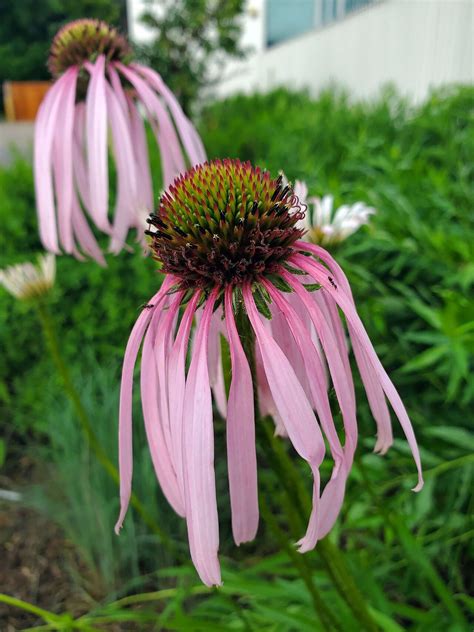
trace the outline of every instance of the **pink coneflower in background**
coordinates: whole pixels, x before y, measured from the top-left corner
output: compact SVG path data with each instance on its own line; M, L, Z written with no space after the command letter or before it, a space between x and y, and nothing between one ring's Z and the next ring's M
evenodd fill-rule
M132 61L132 52L127 40L109 25L99 20L83 19L68 24L58 32L52 43L48 65L55 81L41 105L35 124L34 172L41 241L47 250L56 253L62 251L81 257L81 251L101 262L103 257L88 223L88 219L100 230L111 236L111 252L118 252L123 246L130 228L136 228L142 235L146 217L153 208L153 196L144 123L141 114L142 110L152 128L160 150L164 184L165 188L189 166L203 162L206 157L202 143L195 129L183 112L173 94L155 71ZM112 222L109 217L108 144L109 140L117 171L116 201ZM183 147L188 159L187 165Z
M134 364L143 340L141 364L141 397L146 431L155 471L167 500L179 515L186 519L192 560L205 585L221 584L218 556L219 534L215 482L212 391L219 409L226 412L227 454L233 534L237 544L254 539L259 521L255 421L261 415L272 414L298 454L309 464L313 479L313 506L307 530L298 544L300 552L308 551L331 530L340 510L357 443L356 400L341 312L345 315L356 361L377 426L376 452L385 453L392 441L388 399L404 430L418 468L418 491L423 484L417 443L403 403L378 358L357 313L347 279L339 266L323 248L300 241L303 231L297 227L304 214L291 186L270 177L269 173L237 160L222 160L197 166L176 180L162 196L158 209L149 219L152 253L166 274L163 284L140 315L129 338L124 361L120 399L119 446L121 511L116 530L122 526L130 497L132 474L132 393ZM221 334L228 340L232 371L227 403L222 381L217 379ZM322 488L319 472L325 453L325 436L334 463L330 480ZM342 414L343 429L335 426L328 397L328 385L333 385ZM259 393L259 410L254 410L254 391ZM192 350L187 368L188 347ZM338 438L342 430L346 440Z

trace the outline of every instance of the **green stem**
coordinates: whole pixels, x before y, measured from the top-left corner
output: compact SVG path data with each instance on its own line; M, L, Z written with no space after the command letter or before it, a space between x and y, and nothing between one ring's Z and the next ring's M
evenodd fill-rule
M339 592L345 599L352 611L358 622L362 627L371 632L377 632L380 628L374 620L367 607L364 598L357 585L353 576L349 570L343 556L338 548L327 538L318 542L317 550Z
M284 532L282 532L267 505L265 499L261 496L259 502L263 516L270 529L275 535L280 545L286 552L294 564L307 588L312 600L315 612L320 619L325 629L330 630L342 630L341 626L330 610L326 606L313 580L311 570L307 560L296 552ZM243 348L249 363L252 375L255 418L257 430L261 424L259 417L259 408L255 351L255 335L242 305L236 315L236 325Z
M165 600L176 597L182 590L181 588L170 588L146 593L140 593L127 596L106 605L104 609L105 610L133 605L141 604L149 602ZM189 595L207 595L212 593L212 588L202 585L192 587L188 591Z
M454 459L445 461L429 469L423 471L423 476L426 482L429 478L433 478L450 470L470 465L474 463L474 454L468 454ZM380 491L382 494L387 492L393 488L398 486L404 482L413 474L403 474L392 479L380 487Z
M318 542L316 549L334 585L353 613L357 621L364 629L375 632L379 629L368 610L364 598L357 585L340 551L327 537L326 538ZM267 442L271 447L275 459L277 463L274 469L288 500L299 515L303 525L310 510L311 504L311 499L282 443L274 435L271 422L267 420L262 420L262 426L265 432Z
M236 316L236 324L243 347L249 362L252 374L254 387L254 400L257 430L261 432L262 426L267 437L262 442L262 446L270 463L278 477L282 488L287 496L289 505L295 509L303 525L311 507L311 499L298 474L292 461L288 456L281 441L274 436L272 423L267 420L258 419L258 397L255 358L255 338L247 316L242 306ZM343 556L338 549L326 538L318 543L317 550L335 587L352 611L357 621L362 627L370 632L377 632L379 628L369 612L362 594L358 588L356 582L346 564ZM298 553L291 549L297 559L301 559ZM271 451L265 448L271 445Z
M34 605L30 603L6 594L0 593L0 602L33 614L41 618L49 624L57 624L62 622L64 618L51 612Z
M314 583L312 576L311 569L306 559L296 551L288 540L287 536L279 526L277 521L273 515L266 502L265 498L261 495L259 499L259 503L262 516L268 526L275 536L280 546L287 554L294 564L311 597L314 609L322 624L325 631L333 630L342 631L343 627L335 617L326 605Z
M47 346L60 377L66 394L72 403L82 430L97 459L114 482L119 486L120 478L118 470L102 447L94 431L93 426L82 402L79 394L73 382L69 369L62 356L58 340L49 310L44 302L38 300L37 305L39 319L41 323ZM175 554L175 546L169 537L159 526L133 491L130 500L131 504L141 517L143 521L160 539L163 544Z

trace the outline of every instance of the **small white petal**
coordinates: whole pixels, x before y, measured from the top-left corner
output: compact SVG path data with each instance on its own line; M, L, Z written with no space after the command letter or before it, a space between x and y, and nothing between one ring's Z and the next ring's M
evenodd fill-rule
M303 181L296 180L294 186L294 192L295 194L298 198L301 204L307 204L308 188L305 182Z
M321 201L321 224L324 225L331 223L331 217L333 205L333 199L334 199L332 195L325 195Z
M55 258L54 254L49 253L38 258L38 262L36 266L29 262L10 266L0 271L0 284L4 286L6 290L18 299L23 300L43 295L53 286L55 278Z

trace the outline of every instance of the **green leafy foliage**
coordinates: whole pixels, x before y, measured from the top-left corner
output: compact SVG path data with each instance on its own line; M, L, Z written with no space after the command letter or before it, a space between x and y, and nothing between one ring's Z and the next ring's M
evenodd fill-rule
M472 128L474 89L461 87L436 91L421 107L412 107L388 90L376 103L352 103L342 92L325 92L316 101L304 94L278 90L266 95L240 96L206 107L199 126L210 157L239 157L307 181L311 194L334 193L336 204L362 200L378 209L375 218L334 252L349 276L360 315L413 420L422 452L426 484L420 495L409 491L416 479L410 452L398 427L394 446L384 458L372 454L374 426L361 386L357 384L360 442L341 517L330 537L342 551L378 625L383 631L462 632L473 613L468 572L472 531L474 448L470 432L474 394L474 226L472 213L474 136ZM89 579L77 578L90 597L92 609L73 625L80 629L100 629L109 623L138 629L223 630L319 630L309 594L287 554L278 550L277 538L262 521L256 542L237 548L232 544L225 462L225 425L216 418L216 460L224 586L215 592L199 585L190 563L169 554L137 520L129 518L118 542L112 532L117 507L116 492L86 450L46 357L35 315L2 291L0 301L2 359L0 396L7 437L6 467L27 446L48 465L53 483L36 490L30 501L55 516L82 553L90 571ZM107 453L114 455L119 366L132 322L161 281L152 262L137 249L108 259L108 269L59 257L57 286L52 301L66 356ZM30 258L39 250L30 164L20 161L0 171L1 266ZM150 509L179 543L186 541L182 523L174 517L156 487L144 439L137 422L135 487ZM280 528L292 543L301 533L288 496L277 481L259 437L259 484ZM316 586L339 615L344 630L357 630L361 627L331 586L316 550L304 556ZM295 458L297 483L308 492L311 481L307 469ZM290 460L294 456L283 441L277 441ZM330 474L330 462L321 468L324 481ZM135 420L141 421L137 398Z
M203 88L210 86L218 79L222 62L230 57L242 57L244 52L239 43L242 23L241 18L244 8L244 0L146 0L146 8L141 20L154 35L150 44L143 44L137 47L137 53L146 63L157 70L176 95L185 111L189 112L191 106Z
M113 528L119 513L119 498L117 486L97 460L85 441L71 405L64 395L50 394L45 421L48 430L49 442L39 448L39 459L46 466L41 476L48 481L47 485L28 486L25 492L26 503L49 515L53 515L70 539L78 546L87 569L82 579L82 588L97 598L115 594L124 594L130 589L152 587L146 574L153 574L157 567L173 565L178 559L150 535L130 508L126 524L119 537L113 536ZM101 366L91 352L84 351L80 365L73 369L74 380L80 390L82 401L90 418L94 421L94 430L101 445L114 461L117 449L116 419L120 380L116 364ZM158 524L164 524L184 541L184 526L169 508L157 485L147 447L142 424L136 424L134 487L141 498L147 498L147 510ZM136 397L135 416L139 418L140 403ZM144 556L141 547L146 547L148 554Z
M203 113L202 129L210 156L231 156L263 165L273 171L284 169L288 177L306 180L312 194L334 193L336 204L363 200L378 210L369 227L362 229L335 252L355 287L358 306L371 335L389 368L396 370L398 383L411 382L415 407L424 406L421 418L427 415L426 404L431 401L435 415L440 416L439 406L461 409L474 398L472 367L474 348L474 308L473 295L474 225L472 211L474 171L470 157L474 150L472 88L438 90L422 107L413 108L389 90L377 102L352 104L343 92L326 92L316 102L304 94L278 90L265 95L239 96L209 106Z
M11 2L7 0L0 0L0 14L3 18L0 22L0 87L5 80L15 81L30 80L49 80L50 76L46 63L51 42L58 29L69 21L86 17L103 19L117 26L125 26L125 4L116 0L42 0L40 11L36 0L23 0L19 2Z

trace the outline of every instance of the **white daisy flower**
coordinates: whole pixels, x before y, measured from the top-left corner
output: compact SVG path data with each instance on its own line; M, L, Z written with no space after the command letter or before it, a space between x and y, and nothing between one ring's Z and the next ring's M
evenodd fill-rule
M375 214L376 210L359 201L352 205L343 205L334 211L333 207L334 199L332 195L326 195L321 198L317 197L308 197L308 189L305 182L296 180L294 186L294 191L302 205L306 205L306 214L304 219L300 221L299 226L307 231L303 238L307 241L323 245L331 245L342 241L355 232L363 225L368 223L371 215ZM288 180L282 172L280 172L284 185L288 184Z
M333 195L326 195L321 199L316 197L308 199L308 202L312 204L312 216L309 222L309 231L306 237L309 240L322 245L329 245L342 241L355 232L363 225L368 223L371 215L375 214L376 210L359 201L352 205L345 204L334 211L333 206ZM309 214L307 211L307 217L309 220Z
M55 256L50 253L38 257L38 263L35 265L30 262L23 263L10 266L0 271L0 284L4 286L7 291L20 300L25 300L46 294L54 284L56 271Z

